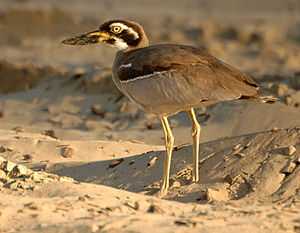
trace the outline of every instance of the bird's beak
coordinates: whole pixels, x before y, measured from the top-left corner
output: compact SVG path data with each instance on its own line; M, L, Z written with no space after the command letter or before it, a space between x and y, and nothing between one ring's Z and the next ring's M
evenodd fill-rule
M94 31L77 36L63 40L62 42L63 44L72 45L82 45L93 44L101 42L109 39L110 37L110 35L106 32L102 32L97 30L95 31Z

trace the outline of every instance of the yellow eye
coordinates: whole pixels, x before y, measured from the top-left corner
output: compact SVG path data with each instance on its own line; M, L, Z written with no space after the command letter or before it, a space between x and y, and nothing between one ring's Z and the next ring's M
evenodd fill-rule
M116 33L120 33L122 30L123 29L119 26L113 26L111 29L112 32L118 34Z

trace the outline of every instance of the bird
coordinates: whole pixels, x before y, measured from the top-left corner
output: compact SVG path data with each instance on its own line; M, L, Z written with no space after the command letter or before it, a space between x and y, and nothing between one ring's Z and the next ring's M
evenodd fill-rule
M251 76L242 72L212 55L205 49L188 45L167 43L155 44L150 44L147 36L142 26L134 21L123 19L114 19L105 22L96 30L79 35L63 40L63 44L71 45L106 44L117 49L112 68L112 79L119 90L133 102L146 112L154 114L159 117L164 132L166 153L163 164L163 170L162 183L159 192L159 197L168 194L172 153L174 146L174 137L167 117L186 111L191 121L193 145L192 154L192 182L199 182L199 161L201 128L194 109L203 106L207 106L221 102L244 99L251 99L263 102L273 103L277 99L271 96L262 96L258 85Z

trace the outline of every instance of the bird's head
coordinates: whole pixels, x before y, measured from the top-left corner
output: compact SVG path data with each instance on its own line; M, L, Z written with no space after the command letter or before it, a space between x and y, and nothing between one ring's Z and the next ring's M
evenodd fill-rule
M148 40L142 26L135 22L126 20L113 20L106 22L101 25L98 30L93 31L77 36L67 39L63 40L62 43L70 45L85 45L90 44L103 43L115 47L119 50L130 50L134 49L148 46Z

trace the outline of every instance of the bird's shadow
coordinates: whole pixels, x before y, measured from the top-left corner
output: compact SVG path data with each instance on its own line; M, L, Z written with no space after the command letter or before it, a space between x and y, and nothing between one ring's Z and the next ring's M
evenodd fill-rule
M141 193L151 195L155 194L159 190L162 174L165 151L150 151L150 152L123 158L118 158L110 160L90 162L86 163L60 163L50 166L47 171L63 176L73 177L77 181L104 185L132 192ZM184 189L190 196L195 190L199 191L199 187L208 184L219 182L223 180L223 174L217 172L219 167L222 166L223 156L230 147L230 143L225 145L219 146L217 150L214 148L213 143L206 143L201 144L200 165L200 177L201 181L197 184L192 184L192 146L184 146L180 148L175 148L173 154L171 169L170 190L171 196L177 196L173 193L179 193Z

